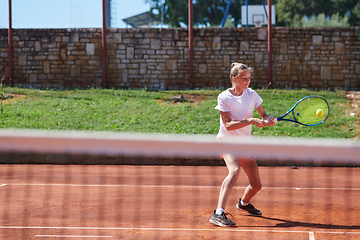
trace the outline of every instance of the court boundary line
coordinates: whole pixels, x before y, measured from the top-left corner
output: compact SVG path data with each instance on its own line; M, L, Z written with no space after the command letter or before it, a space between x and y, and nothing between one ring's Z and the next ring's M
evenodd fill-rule
M126 230L124 231L132 230L136 230L159 231L215 231L238 232L254 232L277 233L304 233L309 234L309 230L286 230L256 229L249 230L245 229L221 228L201 228L197 229L193 228L155 228L147 227L149 228L126 227L58 227L30 226L0 226L0 229L46 229L69 230ZM318 234L351 234L360 235L360 230L359 232L349 231L350 232L344 231L310 231Z
M309 240L315 240L315 236L314 231L310 231L309 234Z
M82 235L35 235L35 237L46 238L50 237L52 238L56 237L54 238L112 238L112 236L98 236Z
M200 186L180 185L147 185L125 184L110 184L106 185L102 184L55 184L57 183L51 184L41 184L19 183L7 183L9 184L4 184L0 185L0 187L7 186L53 186L76 187L134 187L157 188L219 188L219 186ZM266 189L289 190L337 190L341 191L343 190L360 191L360 188L321 188L317 187L313 188L307 187L267 187L263 186L262 189ZM235 188L242 189L246 188L246 186L242 187L238 186L233 187Z

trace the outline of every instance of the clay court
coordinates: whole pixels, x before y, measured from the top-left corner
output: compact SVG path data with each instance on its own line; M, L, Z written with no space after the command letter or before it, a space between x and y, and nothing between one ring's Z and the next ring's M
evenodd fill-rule
M360 239L360 179L359 168L301 167L260 167L263 189L253 198L252 203L263 212L263 217L252 217L236 209L236 204L246 185L246 176L242 173L231 195L226 210L233 216L227 216L237 224L234 228L223 228L212 225L208 221L216 206L220 185L227 172L226 166L135 166L113 165L2 165L0 169L1 213L0 239L189 239Z

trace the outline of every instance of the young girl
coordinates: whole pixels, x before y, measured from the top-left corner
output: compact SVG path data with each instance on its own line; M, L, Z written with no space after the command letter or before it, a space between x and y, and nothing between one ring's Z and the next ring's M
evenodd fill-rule
M232 87L219 94L218 99L218 105L214 108L220 111L220 128L217 139L230 139L236 137L251 137L251 127L254 125L260 128L267 126L274 126L275 122L273 117L268 116L261 105L263 101L259 95L253 90L249 88L251 75L250 71L251 69L244 64L240 63L232 63L231 66L230 78L232 83ZM235 183L239 176L241 165L250 182L243 195L236 206L239 209L247 211L252 215L258 216L263 214L251 204L250 199L262 188L257 164L255 158L242 158L229 154L222 154L223 158L229 171L221 186L217 208L209 221L211 223L220 226L235 226L235 223L226 217L225 212L225 206L231 191ZM256 107L261 119L253 118L253 112Z

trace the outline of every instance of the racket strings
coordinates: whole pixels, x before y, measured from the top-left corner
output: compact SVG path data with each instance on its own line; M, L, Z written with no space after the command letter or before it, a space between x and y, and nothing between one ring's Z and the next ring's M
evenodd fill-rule
M308 125L312 125L320 123L326 120L329 114L329 109L328 105L324 99L317 97L312 97L303 100L295 107L293 111L294 117L298 122L304 124Z

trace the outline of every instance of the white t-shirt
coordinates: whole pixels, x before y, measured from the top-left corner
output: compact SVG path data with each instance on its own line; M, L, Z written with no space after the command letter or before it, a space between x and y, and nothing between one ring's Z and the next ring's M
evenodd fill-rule
M252 118L254 109L258 107L262 104L263 100L255 91L250 88L246 88L241 96L234 96L228 89L225 91L219 94L218 99L218 105L214 108L225 113L230 111L231 115L231 120L242 120ZM251 135L252 124L239 129L228 131L225 126L220 116L220 128L219 132L217 136L219 138L223 137L236 136L241 136L245 137Z

